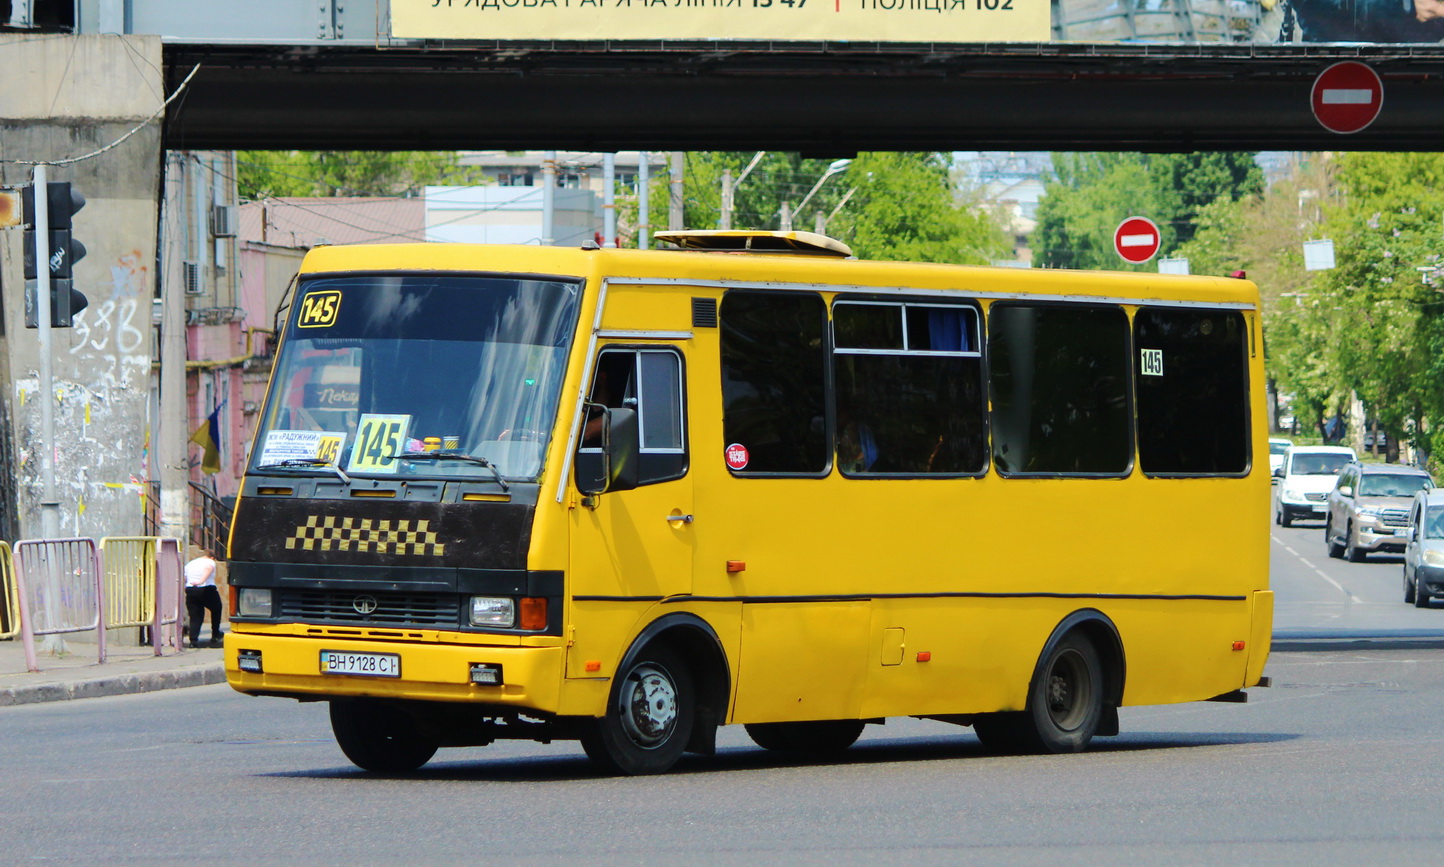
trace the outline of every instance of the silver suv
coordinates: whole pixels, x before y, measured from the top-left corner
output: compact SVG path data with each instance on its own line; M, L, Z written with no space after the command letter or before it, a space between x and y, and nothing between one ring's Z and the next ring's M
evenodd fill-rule
M1421 608L1429 607L1431 597L1444 595L1444 490L1422 491L1415 496L1410 515L1410 524L1403 566L1404 601Z
M1325 538L1330 558L1342 556L1353 562L1363 561L1369 553L1388 551L1403 552L1407 540L1411 499L1420 491L1432 489L1435 485L1426 471L1397 464L1364 464L1354 460L1340 471L1336 485L1328 495Z

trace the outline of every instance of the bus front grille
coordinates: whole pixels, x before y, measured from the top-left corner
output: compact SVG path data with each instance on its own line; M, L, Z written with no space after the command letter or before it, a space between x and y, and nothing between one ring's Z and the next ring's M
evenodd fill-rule
M451 594L389 592L370 592L286 589L279 591L279 615L282 619L309 622L321 621L392 625L456 627L460 621L460 597Z

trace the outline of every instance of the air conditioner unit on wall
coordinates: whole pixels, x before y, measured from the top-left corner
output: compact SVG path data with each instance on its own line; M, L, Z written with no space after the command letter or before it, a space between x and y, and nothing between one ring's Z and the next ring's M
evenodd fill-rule
M237 237L238 232L238 210L236 205L213 205L211 211L212 236L219 238Z
M202 272L202 264L194 261L184 261L183 266L183 279L185 295L199 295L203 293Z

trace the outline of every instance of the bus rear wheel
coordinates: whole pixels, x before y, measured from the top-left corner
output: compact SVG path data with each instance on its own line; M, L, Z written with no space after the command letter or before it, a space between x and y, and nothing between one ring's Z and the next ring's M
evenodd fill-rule
M667 648L647 648L615 679L606 715L590 722L580 740L588 757L607 772L626 775L642 775L663 773L671 768L683 753L692 731L696 701L693 683L688 667Z
M973 730L988 750L1001 753L1067 753L1084 751L1097 731L1103 714L1104 682L1101 663L1096 648L1085 636L1073 632L1053 646L1042 661L1030 689L1025 711L985 714L974 717Z
M859 720L837 720L804 722L748 724L743 727L751 739L760 747L773 751L818 755L843 751L856 742L866 724Z
M437 751L439 744L435 739L422 733L410 715L389 703L364 699L346 700L338 699L330 702L330 719L336 741L349 760L364 770L381 773L400 773L414 771L426 763Z

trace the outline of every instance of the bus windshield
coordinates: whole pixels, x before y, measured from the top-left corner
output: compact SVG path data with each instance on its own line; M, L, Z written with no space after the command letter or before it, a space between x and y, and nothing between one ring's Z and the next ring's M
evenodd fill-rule
M499 477L524 481L537 478L557 411L560 384L577 317L580 283L550 279L442 274L372 275L309 278L300 283L251 463L252 471L291 471L362 476Z

